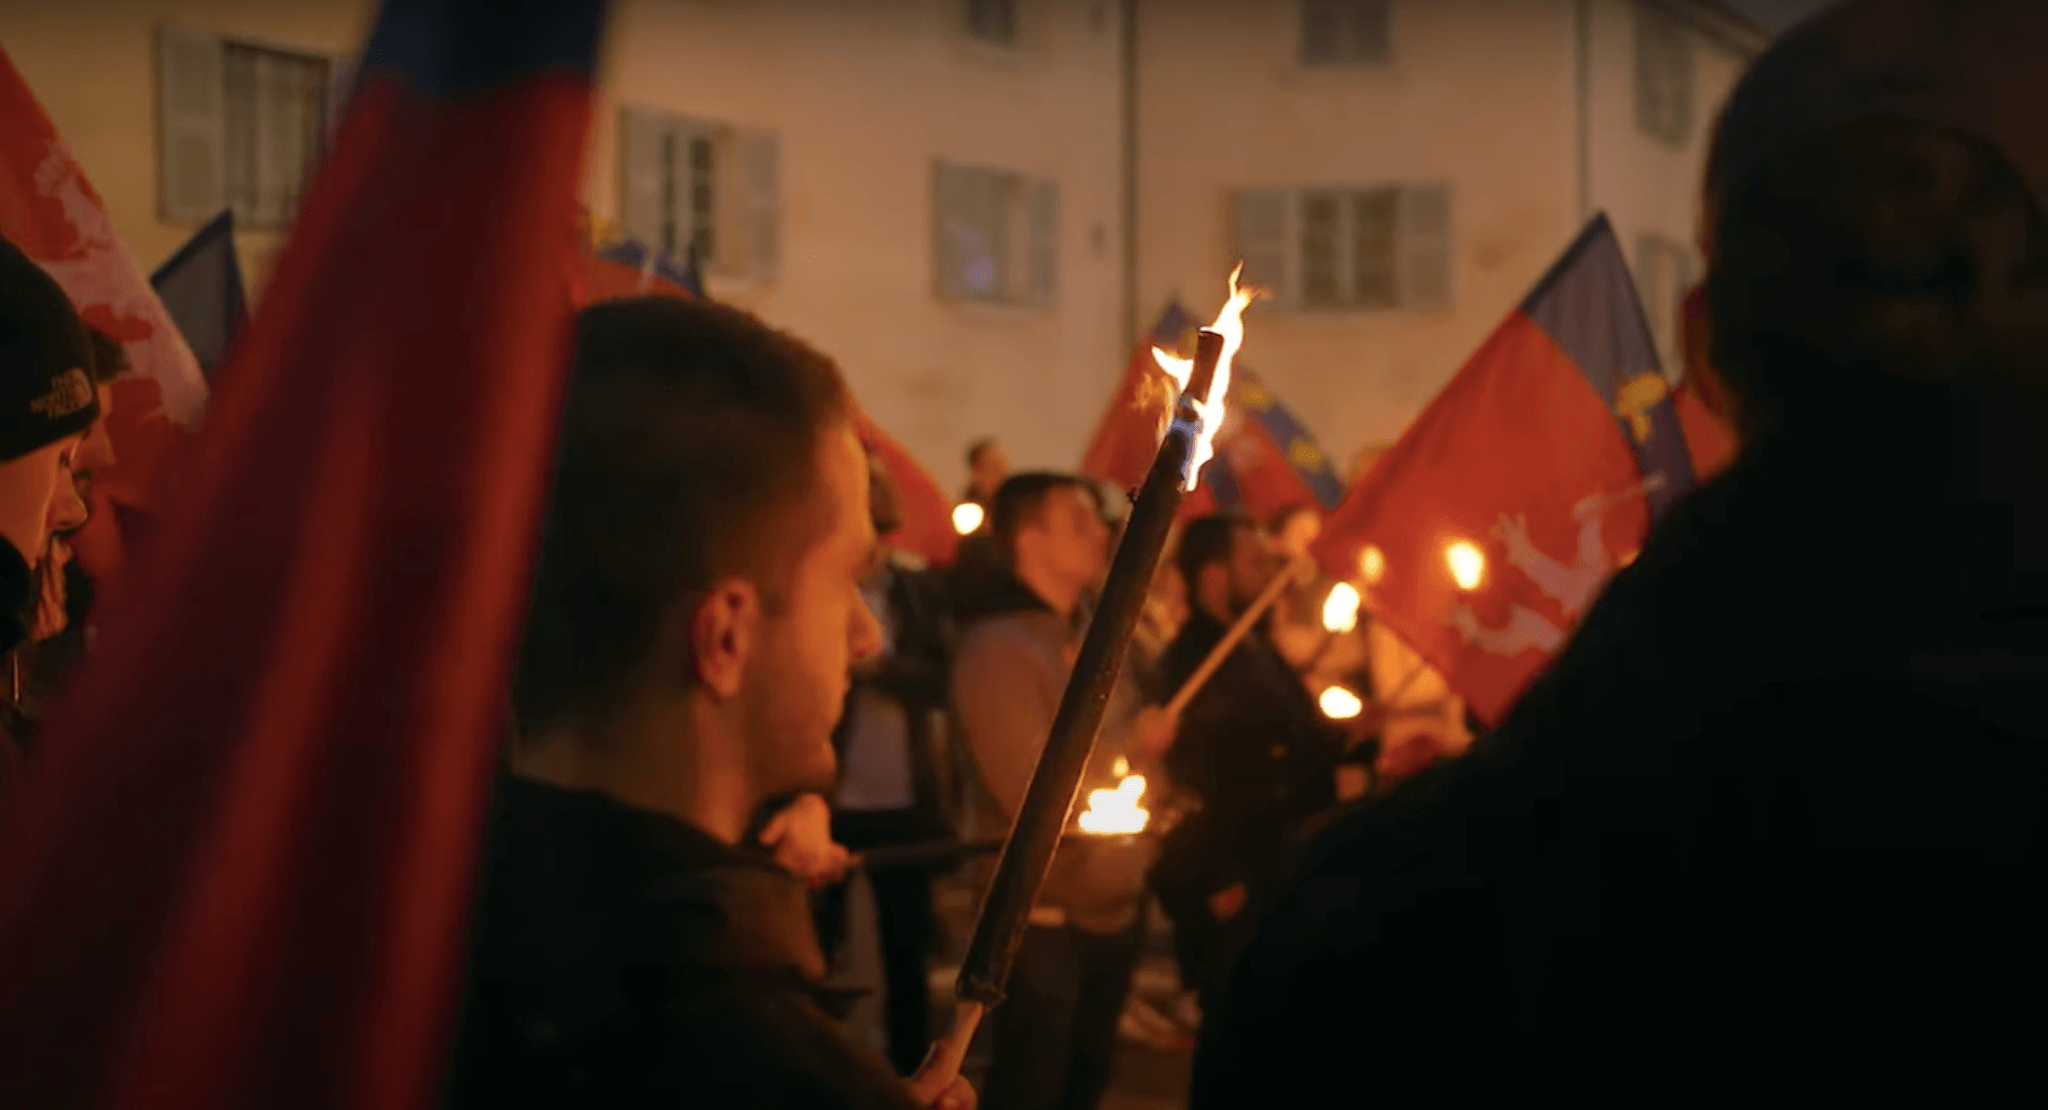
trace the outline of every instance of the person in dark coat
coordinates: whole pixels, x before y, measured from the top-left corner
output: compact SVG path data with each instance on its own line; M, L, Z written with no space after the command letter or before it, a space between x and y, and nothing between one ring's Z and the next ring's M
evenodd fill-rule
M1335 1091L1451 1095L1469 1086L1662 1101L1712 1088L1762 1100L1810 1090L1835 1103L1928 1088L1954 1103L2039 1085L2031 1009L2041 995L2048 914L2035 882L2048 862L2048 234L2038 197L2047 183L2048 7L2029 0L1934 3L1872 1L1838 8L1782 38L1745 75L1720 121L1708 167L1705 233L1714 371L1702 390L1740 432L1733 468L1670 510L1633 564L1617 575L1558 659L1489 736L1321 835L1263 922L1199 1048L1192 1106L1303 1105Z
M1205 1002L1219 990L1264 901L1270 898L1287 870L1302 824L1335 804L1336 767L1344 748L1344 734L1323 718L1297 675L1260 628L1241 639L1183 711L1165 763L1175 789L1196 798L1200 806L1169 830L1149 884L1173 922L1183 978ZM1188 523L1176 550L1176 565L1187 583L1190 615L1162 659L1166 690L1176 691L1187 682L1281 566L1270 556L1264 535L1250 518L1215 514Z
M878 564L862 585L863 597L881 625L883 648L858 668L833 740L841 769L831 826L834 840L853 851L943 841L956 835L945 770L954 764L938 746L945 734L940 717L947 710L953 628L942 577L907 554L884 546ZM929 966L937 936L933 883L942 868L930 863L870 867L867 874L878 917L889 1053L899 1072L916 1070L930 1042ZM817 915L820 943L830 958L847 933L847 883L838 883L822 892ZM869 454L872 521L878 534L886 537L902 524L886 469Z
M50 276L10 242L0 238L0 656L9 656L29 640L35 622L39 565L43 562L52 534L82 523L85 513L72 474L84 437L100 417L99 397L92 380L93 357L86 329L66 294ZM0 701L0 809L4 807L20 771L21 747L31 724L15 705L18 693L12 680Z
M880 636L858 590L875 557L865 464L843 383L829 359L738 310L703 301L653 297L604 302L583 310L533 595L512 689L516 723L510 772L496 789L470 934L465 996L446 1104L453 1107L567 1106L972 1107L973 1091L942 1068L906 1081L844 1030L811 921L806 883L747 841L750 821L772 798L831 789L836 769L830 738L855 664L876 650Z

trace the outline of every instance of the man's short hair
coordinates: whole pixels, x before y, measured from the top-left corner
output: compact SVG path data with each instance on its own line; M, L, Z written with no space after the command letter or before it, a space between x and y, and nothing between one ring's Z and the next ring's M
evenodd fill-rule
M602 712L641 667L675 604L734 575L754 582L771 612L780 606L795 564L829 528L829 508L813 497L821 435L834 421L849 419L849 400L835 364L814 349L738 310L701 300L643 296L597 303L580 314L554 478L514 694L519 721L528 734L571 713Z
M971 469L978 465L986 452L994 448L998 441L991 437L985 437L976 440L969 445L966 454L967 465Z
M1185 526L1175 552L1175 564L1191 594L1198 584L1200 573L1209 566L1227 562L1240 531L1256 531L1256 525L1250 517L1239 513L1217 513L1198 518Z
M997 550L1007 565L1015 566L1017 533L1026 525L1040 520L1048 497L1058 489L1076 489L1094 500L1100 509L1100 494L1090 482L1079 476L1068 473L1037 471L1007 477L992 497L989 514L990 528Z
M98 329L87 326L87 335L92 351L92 362L91 375L95 385L106 385L130 371L131 365L122 343Z
M1876 118L1839 129L1776 155L1718 196L1707 290L1712 362L1734 395L1746 434L1785 420L1852 424L1872 413L1914 411L1931 383L1946 379L1969 357L1971 313L2003 283L2027 279L2043 262L2041 211L2020 176L1995 150L1972 138L1919 123ZM2007 259L2003 221L2018 211L2029 222L2026 258Z

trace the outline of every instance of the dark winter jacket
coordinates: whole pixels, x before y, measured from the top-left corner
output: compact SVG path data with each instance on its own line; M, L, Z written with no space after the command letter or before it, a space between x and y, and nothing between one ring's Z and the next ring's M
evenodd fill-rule
M1935 1070L1945 1085L1997 1073L2032 1083L2033 1022L2012 1018L2041 997L2048 904L2038 889L2048 863L2048 497L2037 438L1888 441L1845 422L1756 445L1724 476L1677 505L1596 604L1562 654L1490 737L1335 824L1311 846L1236 970L1227 1002L1209 1011L1194 1084L1195 1108L1300 1104L1361 1074L1428 1083L1439 1101L1452 1081L1569 1087L1577 1097L1630 1076L1657 1076L1635 1099L1712 1082L1754 1094L1795 1084L1890 1085L1905 1068Z
M816 942L804 887L770 860L731 847L678 820L604 798L508 777L498 787L470 940L468 987L446 1106L462 1108L684 1106L908 1109L915 1106L906 1086L873 1051L851 1039L833 1012L844 999L821 985L826 964Z

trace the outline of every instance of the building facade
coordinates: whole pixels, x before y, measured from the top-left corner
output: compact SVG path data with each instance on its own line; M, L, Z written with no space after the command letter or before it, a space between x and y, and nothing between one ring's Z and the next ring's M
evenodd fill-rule
M1606 211L1622 240L1669 367L1675 367L1677 304L1697 274L1697 193L1711 121L1762 35L1711 4L1614 0L1185 0L1141 6L1138 26L1138 303L1147 314L1177 296L1201 314L1220 299L1220 272L1236 257L1276 295L1249 319L1244 357L1343 461L1392 441L1529 290L1593 212Z
M1220 302L1226 268L1239 254L1280 296L1254 311L1245 356L1339 458L1395 437L1598 207L1613 216L1663 335L1676 297L1697 270L1692 232L1704 141L1713 114L1757 36L1700 0L617 0L608 36L583 194L592 211L677 254L698 253L711 294L755 311L836 356L865 408L951 486L964 480L963 447L983 434L1003 438L1019 466L1073 467L1120 374L1128 343L1172 296L1204 315ZM139 264L153 268L223 207L236 211L244 271L256 296L338 116L375 0L85 0L0 6L0 38L102 194Z

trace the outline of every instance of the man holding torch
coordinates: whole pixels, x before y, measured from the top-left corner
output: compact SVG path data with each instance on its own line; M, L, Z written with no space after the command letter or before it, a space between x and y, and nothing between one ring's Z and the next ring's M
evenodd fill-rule
M1109 533L1094 486L1075 476L1033 472L1008 478L992 497L991 528L1005 571L963 634L954 671L953 696L962 737L979 772L984 799L1002 827L1014 823L1049 733L1079 640L1077 607L1107 565ZM1089 836L1075 827L1059 847L1016 956L1006 1002L995 1012L993 1058L985 1089L988 1107L1092 1107L1107 1087L1116 1031L1142 940L1143 877L1151 855L1148 844L1127 836ZM1107 789L1155 755L1171 737L1170 722L1156 711L1142 711L1128 670L1113 692L1083 783Z
M971 1109L975 1096L950 1068L903 1080L835 1020L803 881L742 844L750 816L770 798L831 789L836 768L831 739L855 664L878 650L880 635L859 588L875 563L866 465L839 372L824 356L735 309L703 301L656 297L603 302L582 313L534 592L512 690L520 727L509 776L498 784L474 913L466 1003L447 1104L453 1107L683 1105Z
M1221 988L1236 951L1248 936L1257 905L1278 885L1292 851L1292 836L1306 820L1335 804L1336 769L1346 743L1342 730L1324 718L1296 673L1262 631L1255 629L1238 641L1186 705L1166 764L1175 786L1200 799L1201 806L1170 831L1150 884L1173 919L1186 984L1208 1000ZM1191 614L1164 656L1163 667L1169 685L1177 690L1190 680L1238 620L1252 608L1278 571L1263 535L1250 518L1215 514L1190 522L1180 540L1175 560L1190 597Z

